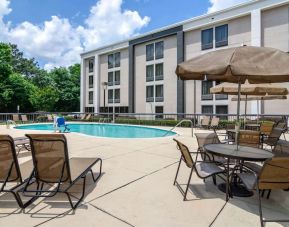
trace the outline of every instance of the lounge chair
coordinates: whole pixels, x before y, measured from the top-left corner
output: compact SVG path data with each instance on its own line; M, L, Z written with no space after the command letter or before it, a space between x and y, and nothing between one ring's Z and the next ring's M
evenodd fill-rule
M101 175L102 165L102 160L99 158L69 158L67 142L66 137L62 134L28 134L27 136L30 140L32 157L34 165L34 169L27 182L23 190L23 195L35 198L42 197L52 197L59 193L63 193L67 196L72 209L76 209L84 197L85 194L86 178L89 172L91 173L93 181L96 182ZM68 191L71 187L80 181L82 178L82 194L78 201L74 204L73 204L70 193ZM99 174L95 179L92 168L96 163L100 164ZM55 183L55 187L47 189L43 189L44 185L48 186ZM37 184L37 189L31 189L31 186Z
M27 116L28 115L21 115L21 119L22 123L29 122Z
M14 197L19 206L19 207L24 208L30 204L34 201L34 198L31 199L23 203L18 192L19 188L24 185L25 182L22 177L16 153L15 146L13 138L8 135L0 135L0 183L2 184L0 188L0 193L11 193ZM17 184L11 187L7 187L7 183L13 183ZM24 163L24 164L28 163L29 164L28 162Z
M12 116L12 120L16 123L20 121L19 119L19 115L17 114L13 114Z
M240 179L248 190L257 190L259 213L261 225L263 227L265 222L289 222L289 219L285 220L275 219L265 219L263 218L261 198L260 195L260 190L284 189L289 189L289 157L275 157L266 161L258 174L254 172L244 172L236 174Z
M91 117L91 114L88 114L85 118L86 121L89 121Z
M13 138L15 146L18 150L19 153L22 149L24 149L30 151L31 151L30 142L29 138L25 137L17 137Z
M53 116L51 114L47 114L47 120L50 121L54 121Z
M81 120L82 121L83 119L84 121L87 115L86 114L82 114L81 117L80 121Z
M68 126L65 121L65 118L63 117L58 117L56 121L56 125L57 127L60 131L61 132L60 128L63 127L64 127L64 131L62 132L66 132L70 131L70 127L69 129Z
M175 139L174 140L177 144L177 146L181 153L181 156L177 170L174 182L174 185L178 184L177 185L180 190L184 196L183 199L185 202L189 186L193 171L195 170L198 177L202 179L204 179L208 178L212 176L213 178L214 184L216 184L216 180L215 176L219 174L225 173L225 170L219 167L215 162L205 161L193 161L191 154L197 152L190 152L187 146ZM177 177L179 172L180 166L182 161L184 161L187 167L191 169L188 181L186 187L185 191L184 192L180 185L177 181Z

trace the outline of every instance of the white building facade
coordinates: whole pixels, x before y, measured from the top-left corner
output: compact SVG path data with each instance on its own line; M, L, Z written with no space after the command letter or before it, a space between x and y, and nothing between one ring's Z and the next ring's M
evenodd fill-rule
M113 106L116 113L183 113L190 114L194 113L203 114L236 114L236 103L231 101L231 98L225 95L213 95L209 93L210 87L214 86L217 82L205 81L184 81L178 80L175 71L177 64L201 54L223 48L233 47L245 45L250 46L262 46L276 48L289 53L289 0L255 0L228 9L194 18L180 23L165 27L131 39L83 53L81 57L81 82L80 111L97 113L106 112L112 112ZM281 101L268 101L259 105L262 113L271 114L289 114L289 100ZM257 102L251 102L248 108L248 113L257 114ZM289 83L281 84L289 88Z

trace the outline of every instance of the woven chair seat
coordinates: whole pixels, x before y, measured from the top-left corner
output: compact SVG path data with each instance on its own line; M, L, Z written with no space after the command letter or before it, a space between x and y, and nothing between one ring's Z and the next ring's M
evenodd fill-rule
M225 171L214 163L206 162L199 162L201 163L196 163L196 169L199 176L203 178L207 178L209 176L220 173L224 172Z
M241 180L246 187L247 189L251 190L255 189L257 178L253 173L237 173L237 175Z

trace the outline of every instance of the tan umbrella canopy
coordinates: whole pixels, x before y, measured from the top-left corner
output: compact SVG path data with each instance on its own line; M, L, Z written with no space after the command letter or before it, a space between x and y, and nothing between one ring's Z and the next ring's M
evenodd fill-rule
M259 96L272 95L288 95L288 89L286 88L271 84L251 84L245 83L245 84L241 86L241 90L240 91L241 95L255 95ZM238 94L238 86L237 84L229 83L222 83L220 84L215 86L211 88L210 89L210 93L219 94L239 95Z
M237 83L245 83L246 79L250 84L268 83L289 82L289 69L288 65L289 61L289 54L276 49L263 47L241 46L243 47L238 47L218 50L201 55L179 64L176 69L176 73L182 80L205 80L203 79Z
M288 65L289 61L289 54L279 50L271 48L261 47L244 46L240 47L236 47L218 50L201 55L179 64L176 69L176 74L183 80L212 80L224 82L238 83L238 94L237 117L237 121L239 121L240 109L240 98L241 84L245 83L246 79L250 84L255 84L289 82L289 69ZM238 140L237 143L237 150L238 148Z
M248 98L244 97L242 97L241 96L240 101L248 101L265 100L286 100L287 98L287 96L285 95L269 95L265 96L256 96L246 97ZM232 97L231 101L238 101L238 97Z

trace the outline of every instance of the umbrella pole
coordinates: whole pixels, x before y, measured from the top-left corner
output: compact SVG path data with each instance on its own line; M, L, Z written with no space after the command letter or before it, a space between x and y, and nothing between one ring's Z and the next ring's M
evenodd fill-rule
M245 112L244 125L244 130L245 128L246 121L247 113L247 94L245 97Z
M236 147L238 151L238 141L240 126L240 106L241 90L241 81L239 78L238 87L238 97L237 112L237 126L236 133L235 142L237 147Z

